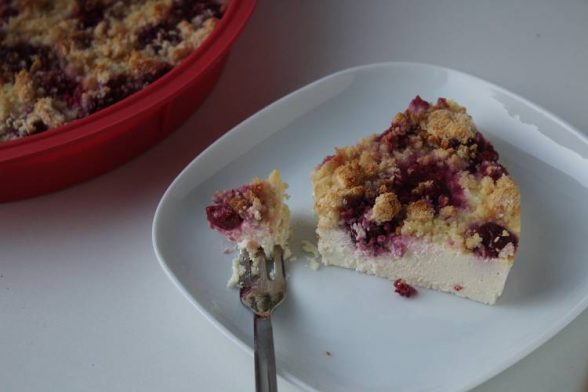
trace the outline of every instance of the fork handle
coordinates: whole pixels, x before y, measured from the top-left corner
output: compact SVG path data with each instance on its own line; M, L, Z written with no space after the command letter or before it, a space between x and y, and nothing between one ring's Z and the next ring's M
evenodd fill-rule
M254 320L255 375L256 385L256 392L277 392L277 387L276 368L272 329L271 316L264 317L255 315Z

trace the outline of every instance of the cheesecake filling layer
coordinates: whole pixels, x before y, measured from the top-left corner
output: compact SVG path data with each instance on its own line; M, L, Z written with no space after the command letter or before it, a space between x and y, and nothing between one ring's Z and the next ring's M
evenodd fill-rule
M492 260L486 260L473 254L465 254L446 246L409 239L404 240L404 251L402 256L397 256L393 253L386 253L375 255L358 251L346 231L338 229L318 229L319 240L318 247L324 264L346 268L392 280L401 279L410 284L451 293L461 297L466 297L487 304L494 304L502 293L511 264L498 259Z

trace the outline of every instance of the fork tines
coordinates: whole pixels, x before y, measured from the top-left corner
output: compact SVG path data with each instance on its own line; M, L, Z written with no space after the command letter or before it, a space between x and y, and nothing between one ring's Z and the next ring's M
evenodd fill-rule
M250 255L248 251L241 251L239 262L244 271L239 280L241 302L259 316L265 316L270 314L284 299L286 292L286 284L284 263L283 256L283 249L277 245L273 248L272 258L267 258L263 249L258 248L254 255Z

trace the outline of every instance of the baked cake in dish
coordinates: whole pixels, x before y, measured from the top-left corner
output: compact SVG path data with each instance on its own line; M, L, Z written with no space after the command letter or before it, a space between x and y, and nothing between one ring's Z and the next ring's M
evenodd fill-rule
M117 102L148 85L166 73L200 45L214 28L224 11L225 1L215 0L5 0L0 3L0 142L12 140L47 130L94 113Z
M422 287L440 290L488 304L493 304L501 294L517 251L520 231L520 194L515 182L498 160L498 153L476 128L465 108L452 101L442 98L432 105L417 96L405 111L396 115L389 129L381 134L361 139L356 146L336 149L336 153L325 158L312 174L315 209L318 216L318 248L324 264L339 266Z
M282 182L279 171L275 170L269 176L267 180L256 178L251 182L238 188L216 193L213 199L214 204L206 207L206 214L210 227L221 233L230 241L236 243L238 249L242 252L248 252L250 259L255 261L255 255L261 247L268 258L272 257L274 246L279 245L284 251L285 258L289 256L288 240L290 233L290 212L288 207L285 203L287 183ZM233 275L228 284L232 286L238 283L242 271L237 257L233 264Z

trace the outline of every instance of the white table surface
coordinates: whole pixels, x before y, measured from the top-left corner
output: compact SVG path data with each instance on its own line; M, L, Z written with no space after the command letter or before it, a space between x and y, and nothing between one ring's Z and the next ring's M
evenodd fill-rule
M252 391L254 386L252 357L220 334L177 290L159 266L151 247L151 226L154 210L167 185L187 163L222 133L281 96L326 74L360 64L393 60L435 63L471 73L503 86L543 106L584 132L588 132L587 98L588 94L588 2L581 0L559 2L522 0L514 2L430 1L392 1L260 0L254 16L235 46L221 80L202 108L170 138L140 157L110 173L59 193L0 206L0 391ZM558 335L522 361L475 390L479 392L500 391L588 391L588 311L584 313ZM294 387L280 380L281 391L296 391Z

